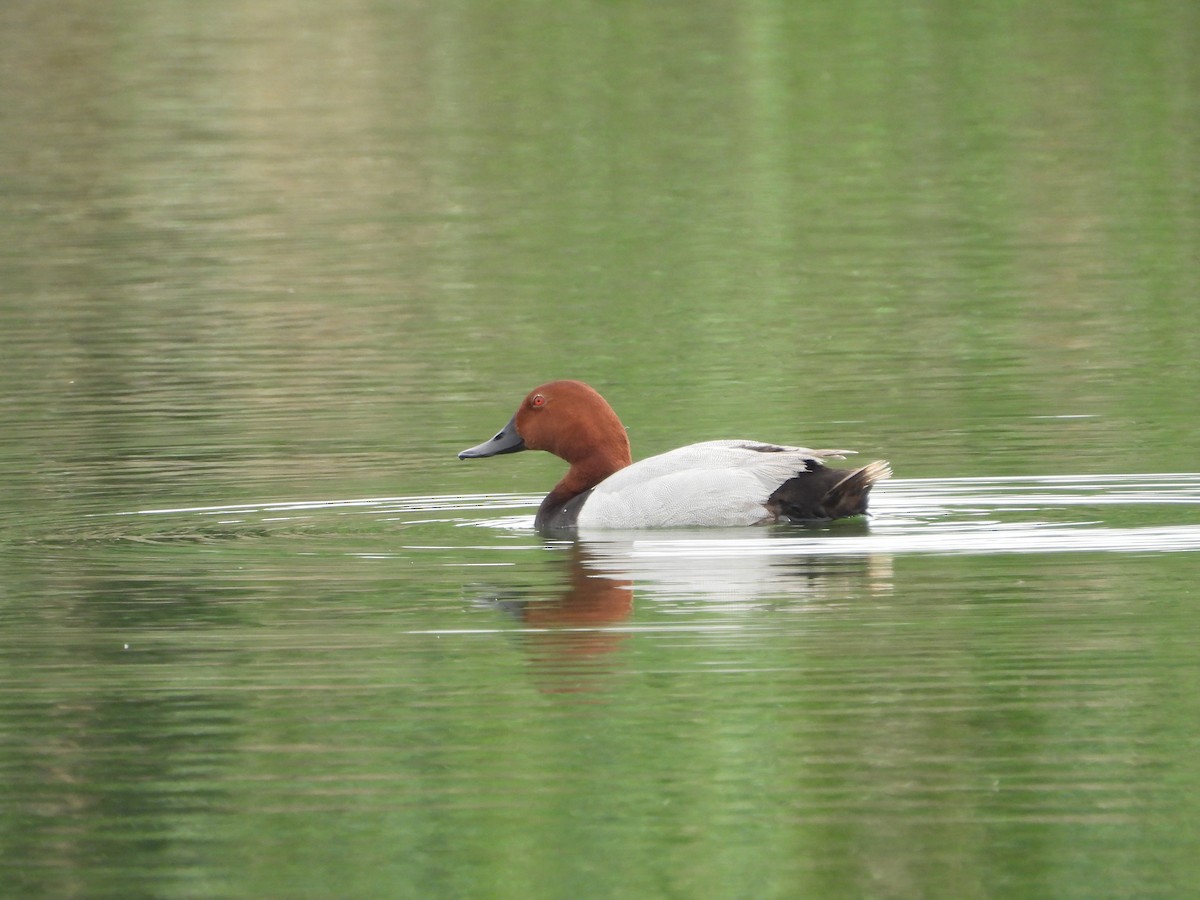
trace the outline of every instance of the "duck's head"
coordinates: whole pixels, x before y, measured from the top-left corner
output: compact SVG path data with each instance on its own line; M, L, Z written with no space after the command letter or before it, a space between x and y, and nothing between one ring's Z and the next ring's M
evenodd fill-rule
M514 415L501 431L488 441L458 453L459 459L482 458L529 449L548 451L573 464L599 456L609 461L614 469L628 465L631 458L627 435L617 415L599 393L581 381L561 380L547 383L532 390L524 399Z

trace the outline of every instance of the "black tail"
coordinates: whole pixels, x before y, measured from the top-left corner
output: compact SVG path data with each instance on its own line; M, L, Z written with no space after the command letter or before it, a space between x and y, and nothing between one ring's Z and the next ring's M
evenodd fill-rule
M811 470L799 474L785 482L773 492L766 504L779 521L820 521L864 514L867 510L869 493L874 483L892 476L890 465L885 461L877 461L853 471L825 467L813 461Z

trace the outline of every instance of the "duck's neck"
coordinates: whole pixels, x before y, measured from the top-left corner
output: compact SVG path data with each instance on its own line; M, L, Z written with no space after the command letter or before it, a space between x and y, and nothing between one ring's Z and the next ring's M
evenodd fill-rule
M541 523L550 520L557 511L574 498L589 491L617 471L629 465L632 462L627 448L622 456L596 455L573 462L569 470L544 499L537 514L537 521Z
M623 456L605 455L596 454L581 460L574 461L566 474L554 488L548 498L553 496L561 503L596 486L615 472L629 465L631 461L627 449Z

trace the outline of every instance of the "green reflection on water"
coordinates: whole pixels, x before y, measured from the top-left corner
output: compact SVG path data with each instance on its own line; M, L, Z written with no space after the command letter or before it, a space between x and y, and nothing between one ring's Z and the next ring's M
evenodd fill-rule
M1113 562L1111 556L909 560L888 577L852 560L836 572L811 569L808 600L721 607L662 601L625 581L589 578L576 552L548 549L524 564L457 581L437 572L448 564L495 562L495 550L365 559L356 543L325 539L316 557L296 557L292 540L209 551L159 546L78 552L56 566L54 590L23 591L31 603L6 607L5 683L6 880L26 892L59 893L80 878L92 892L143 887L161 893L473 893L558 895L567 891L728 895L1003 892L1082 896L1117 887L1167 887L1187 868L1187 796L1194 790L1194 642L1179 639L1191 616L1175 589L1195 568L1187 554Z

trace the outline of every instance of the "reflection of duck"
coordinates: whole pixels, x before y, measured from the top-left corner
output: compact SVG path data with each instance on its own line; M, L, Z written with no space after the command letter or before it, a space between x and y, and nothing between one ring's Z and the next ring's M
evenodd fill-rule
M828 520L865 513L870 489L877 481L890 477L889 465L881 460L855 470L826 468L824 461L854 451L810 449L743 440L712 441L694 444L633 463L624 427L608 403L588 385L575 381L555 381L538 387L528 395L507 425L494 438L458 454L461 459L487 457L529 449L546 449L567 461L571 468L541 504L534 524L540 529L586 528L635 528L685 526L741 526L773 522Z
M602 575L588 564L586 551L576 543L569 548L569 561L566 587L556 599L504 602L504 608L516 615L529 630L526 636L533 658L543 667L561 668L571 660L579 661L603 656L617 649L629 633L606 628L628 620L633 610L632 585L628 580Z
M603 630L631 618L635 594L646 601L682 601L751 607L842 596L889 592L892 588L892 558L886 554L852 555L813 552L845 539L826 534L810 539L781 537L757 538L710 536L712 532L655 532L651 539L641 532L608 534L602 541L591 537L567 545L567 583L557 599L509 600L500 604L533 631L577 634L574 646L578 652L603 652L616 646L626 633ZM743 530L728 530L725 535L744 535Z
M600 687L597 678L611 670L614 651L639 633L639 626L619 627L632 616L635 582L639 596L654 602L700 604L705 610L745 610L862 595L864 587L872 593L891 590L891 557L790 553L786 550L803 545L788 539L697 539L695 531L657 532L653 541L614 534L604 541L577 541L567 545L567 570L564 591L555 599L506 600L498 604L523 622L522 639L543 690L557 693L589 691ZM707 615L696 627L708 631L714 623ZM816 543L837 542L837 537L825 535ZM689 628L686 620L677 620L671 627ZM745 534L744 530L730 530L727 534Z
M557 600L529 602L523 605L522 618L530 627L553 628L593 628L623 621L629 617L633 608L632 584L627 580L611 578L597 573L589 564L586 550L577 544L570 546L569 578L567 588Z
M829 551L847 538L829 533L800 538L773 533L766 537L753 537L740 528L719 532L678 531L589 533L582 543L587 549L586 564L596 577L615 578L634 586L638 600L748 608L861 596L864 589L874 594L892 590L892 557L886 554L843 554Z

